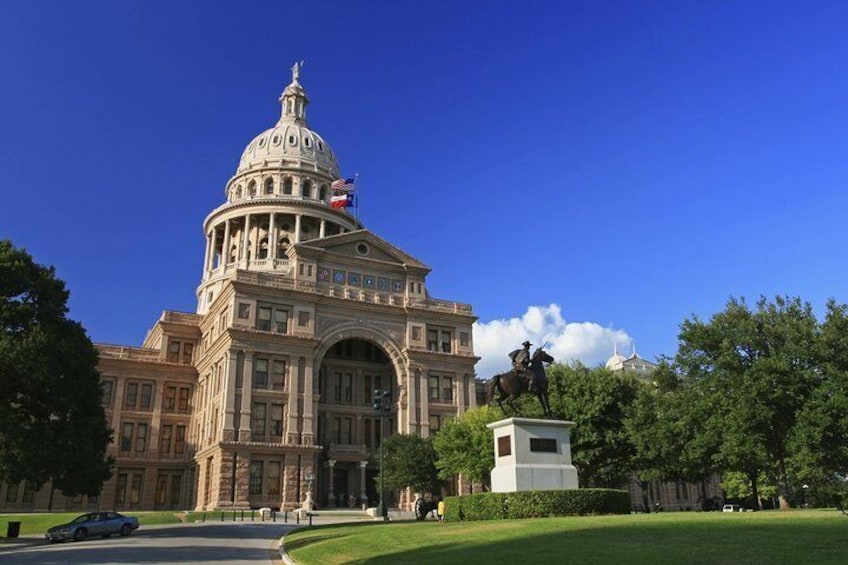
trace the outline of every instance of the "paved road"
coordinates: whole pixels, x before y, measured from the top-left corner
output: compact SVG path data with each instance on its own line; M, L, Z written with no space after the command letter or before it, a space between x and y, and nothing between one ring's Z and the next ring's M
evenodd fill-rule
M32 536L25 537L13 542L0 544L0 563L7 565L29 564L48 565L84 564L89 565L124 564L181 564L186 563L208 565L249 565L281 563L277 549L279 538L298 526L291 524L270 523L210 523L143 527L126 538L115 536L107 539L93 538L80 542L69 542L53 544Z

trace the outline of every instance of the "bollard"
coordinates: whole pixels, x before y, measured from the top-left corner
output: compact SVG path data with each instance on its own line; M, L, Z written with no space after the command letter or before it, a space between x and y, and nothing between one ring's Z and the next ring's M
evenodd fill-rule
M244 510L241 510L241 520L243 523L244 519Z
M299 524L300 522L300 514L299 512L295 512L296 519L296 523Z
M206 519L206 512L204 511L202 515L202 522L205 523Z
M251 514L250 518L251 522L254 521L254 516L255 512L252 508L251 510Z
M311 528L313 520L313 516L312 513L310 513L308 514L309 520L309 525Z
M284 511L284 523L288 523L288 510Z
M276 510L272 510L272 521L275 522L276 522L276 515L277 511Z
M232 521L235 522L237 521L237 514L236 510L233 510L232 517L233 515Z
M223 522L224 522L224 518L225 514L222 510L221 515L220 521Z

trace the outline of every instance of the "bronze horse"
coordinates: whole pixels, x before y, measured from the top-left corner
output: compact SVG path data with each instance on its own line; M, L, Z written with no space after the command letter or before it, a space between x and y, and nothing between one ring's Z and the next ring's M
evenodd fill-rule
M514 404L515 399L529 391L526 373L519 375L513 369L505 373L495 375L489 380L487 388L487 404L491 404L496 391L500 394L495 400L504 412L503 401L510 406L517 416L521 416L520 412ZM543 363L550 363L554 361L553 357L539 347L532 355L527 371L533 374L536 395L546 418L553 418L548 399L548 382Z

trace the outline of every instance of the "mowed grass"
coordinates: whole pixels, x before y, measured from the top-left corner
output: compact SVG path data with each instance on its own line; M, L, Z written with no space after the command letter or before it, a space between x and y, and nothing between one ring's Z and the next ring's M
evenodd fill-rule
M54 513L0 514L0 538L6 535L8 521L21 521L20 535L39 534L44 534L50 527L66 523L88 511L78 511L74 512ZM141 526L147 525L179 523L184 520L185 513L175 512L131 512L120 512L138 518Z
M370 564L521 564L556 563L603 564L637 563L664 564L699 564L848 563L848 517L835 510L792 510L742 513L699 513L693 512L575 517L473 522L449 522L439 526L435 521L357 524L315 527L296 531L285 537L285 548L298 565Z

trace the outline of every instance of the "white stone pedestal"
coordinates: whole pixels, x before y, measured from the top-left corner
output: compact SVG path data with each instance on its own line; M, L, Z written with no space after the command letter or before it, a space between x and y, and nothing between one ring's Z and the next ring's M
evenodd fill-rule
M510 492L534 490L561 490L578 488L578 476L576 468L572 464L570 446L570 428L574 426L574 422L568 421L532 419L528 418L507 418L487 425L494 432L495 466L491 473L491 484L493 492Z

